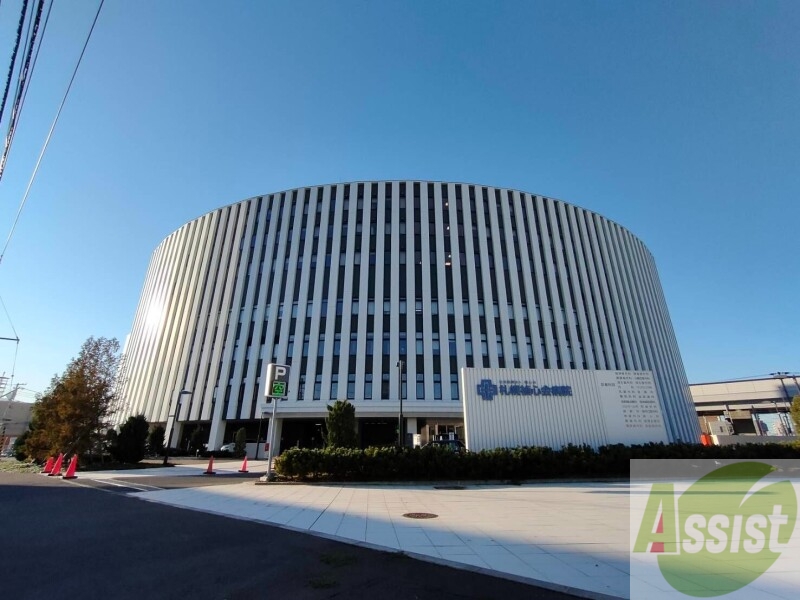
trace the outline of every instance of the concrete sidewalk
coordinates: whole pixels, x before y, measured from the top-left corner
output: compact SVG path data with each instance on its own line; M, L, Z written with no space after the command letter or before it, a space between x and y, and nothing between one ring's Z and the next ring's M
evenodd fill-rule
M216 514L262 522L377 549L401 551L416 558L497 575L589 598L630 598L629 538L629 514L628 484L596 483L509 485L471 485L456 490L452 484L386 485L356 484L277 484L257 485L250 481L231 485L151 491L133 494L141 499ZM158 469L82 474L83 478L100 479L197 475L207 468L205 464ZM241 462L215 461L214 469L218 474L237 473ZM266 471L266 460L248 463L250 472ZM403 515L426 513L436 517L417 519Z

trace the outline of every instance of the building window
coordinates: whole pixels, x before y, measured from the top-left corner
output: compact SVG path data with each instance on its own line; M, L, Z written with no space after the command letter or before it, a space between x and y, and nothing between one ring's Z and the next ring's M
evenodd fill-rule
M355 381L356 375L353 373L349 374L348 373L347 394L347 399L352 400L355 398Z
M357 353L357 332L351 332L350 336L349 355L354 357Z
M424 375L419 372L416 376L416 399L420 400L424 399L425 393L424 379Z
M433 374L433 378L434 398L436 400L442 400L442 393L441 374Z
M337 332L334 336L333 352L334 356L340 356L341 338L341 334Z
M364 393L364 400L372 400L372 390L373 374L365 374Z
M459 400L458 381L458 374L450 374L450 395L452 400Z
M338 374L334 374L331 379L330 396L331 400L336 400L338 395Z

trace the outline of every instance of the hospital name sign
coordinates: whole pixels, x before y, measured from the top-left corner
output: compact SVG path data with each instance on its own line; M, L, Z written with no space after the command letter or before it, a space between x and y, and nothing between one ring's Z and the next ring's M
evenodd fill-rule
M540 387L534 383L532 384L522 383L505 383L497 385L490 379L482 379L477 386L477 395L484 400L491 401L498 395L521 396L573 396L571 386L549 386L545 385Z

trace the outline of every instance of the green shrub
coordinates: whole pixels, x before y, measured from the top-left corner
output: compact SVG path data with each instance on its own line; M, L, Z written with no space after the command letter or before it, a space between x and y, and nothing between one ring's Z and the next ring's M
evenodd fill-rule
M145 456L148 433L149 426L144 415L130 416L127 421L121 426L120 431L113 443L110 450L112 455L117 461L125 463L139 463Z
M13 452L16 460L21 461L25 461L28 457L28 453L26 448L25 443L28 437L30 430L26 430L23 434L16 439L13 448Z
M328 416L326 418L326 432L324 435L325 446L329 448L334 448L338 447L347 448L354 448L358 445L357 424L354 405L346 400L336 400L333 405L327 405Z
M671 444L652 443L637 446L609 445L595 449L586 445L568 445L559 450L543 447L502 448L457 454L448 448L432 446L421 448L372 447L367 449L339 448L311 449L292 448L279 455L275 469L281 476L302 480L371 481L490 480L531 480L544 479L629 477L630 459L765 459L800 458L800 448L788 444L744 445L721 447L690 444Z
M165 429L162 425L158 425L150 430L147 440L147 448L150 454L155 455L160 455L164 453Z

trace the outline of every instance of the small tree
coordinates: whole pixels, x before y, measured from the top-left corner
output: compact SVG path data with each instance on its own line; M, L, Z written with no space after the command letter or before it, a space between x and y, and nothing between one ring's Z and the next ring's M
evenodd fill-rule
M137 463L144 459L149 426L144 415L130 416L124 425L122 425L114 446L112 446L112 454L118 461L128 463Z
M794 397L790 410L791 417L794 424L794 431L795 435L800 434L800 395Z
M326 421L327 433L324 437L326 447L336 447L355 448L358 444L356 427L355 406L346 400L338 400L331 406L327 406L328 414Z
M147 441L147 446L150 453L156 455L160 455L164 452L165 430L164 426L158 425L150 430Z
M236 431L234 442L235 442L234 451L235 456L243 456L246 451L246 428L241 428Z
M24 447L26 454L38 460L63 452L82 454L94 453L103 447L104 432L108 427L116 400L115 381L119 359L119 342L115 339L89 337L83 344L77 357L68 364L63 374L53 377L47 390L38 397L32 409L31 430Z

